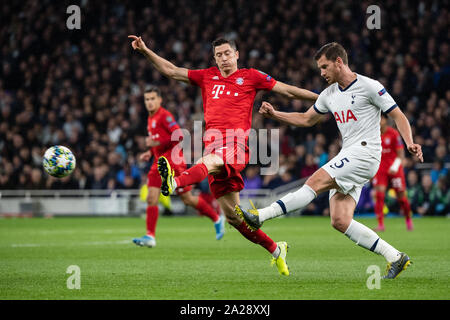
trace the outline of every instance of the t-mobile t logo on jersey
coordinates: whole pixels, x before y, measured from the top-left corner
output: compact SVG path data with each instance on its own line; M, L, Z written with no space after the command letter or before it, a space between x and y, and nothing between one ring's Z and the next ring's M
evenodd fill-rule
M225 85L214 85L212 93L214 95L213 98L213 99L217 99L220 97L217 95L222 94L223 94L223 90L225 89Z
M219 94L223 94L225 90L225 85L214 85L212 93L214 95L213 98L214 99L219 99ZM226 91L226 95L230 95L231 93L230 91ZM238 96L238 93L233 93L234 96Z

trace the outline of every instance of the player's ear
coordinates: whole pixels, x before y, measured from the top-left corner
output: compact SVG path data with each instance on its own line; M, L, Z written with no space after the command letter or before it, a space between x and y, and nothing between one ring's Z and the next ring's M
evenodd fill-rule
M236 58L238 61L239 57L239 51L237 50L235 52Z

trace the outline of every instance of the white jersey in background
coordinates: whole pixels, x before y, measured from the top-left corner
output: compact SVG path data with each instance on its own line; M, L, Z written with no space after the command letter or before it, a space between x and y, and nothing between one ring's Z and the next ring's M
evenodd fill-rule
M314 106L316 112L323 114L331 112L335 119L343 140L342 150L355 145L367 145L368 149L372 151L374 156L379 160L381 159L381 150L380 119L381 111L388 113L397 106L394 100L379 81L357 74L357 78L344 89L339 87L338 83L334 83L321 92Z

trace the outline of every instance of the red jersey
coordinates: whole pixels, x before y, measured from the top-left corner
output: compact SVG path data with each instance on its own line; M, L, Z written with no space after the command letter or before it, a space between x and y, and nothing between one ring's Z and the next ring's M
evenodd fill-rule
M160 107L156 113L152 116L148 115L148 124L147 128L149 136L154 140L160 142L160 146L153 147L152 146L150 150L156 159L163 155L170 160L171 151L173 147L177 145L180 141L171 141L171 135L175 130L180 128L173 116L170 112L162 107Z
M381 135L382 145L382 154L380 166L379 171L383 170L387 172L397 157L397 150L404 148L403 144L402 139L398 131L391 127L387 127L385 133Z
M227 129L242 129L248 137L248 131L251 127L253 105L255 96L258 90L270 90L275 86L276 82L272 77L255 69L239 69L229 76L224 78L217 67L210 67L212 68L197 70L189 70L188 77L191 83L200 87L202 91L204 114L206 129L219 129L225 137Z

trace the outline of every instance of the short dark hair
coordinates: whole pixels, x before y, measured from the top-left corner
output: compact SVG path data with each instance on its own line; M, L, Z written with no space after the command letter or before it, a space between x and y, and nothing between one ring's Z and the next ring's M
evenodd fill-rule
M147 85L145 89L144 94L147 93L155 92L157 95L157 96L161 97L161 91L157 86L151 85Z
M228 44L235 50L237 50L237 46L235 41L230 39L222 38L218 38L212 42L212 46L213 54L215 54L215 47L219 46L223 44Z
M327 60L336 61L337 57L340 57L343 61L343 62L346 66L348 63L348 56L346 51L343 47L343 46L336 42L332 42L325 45L320 48L315 55L314 58L316 61L320 59L324 54Z

